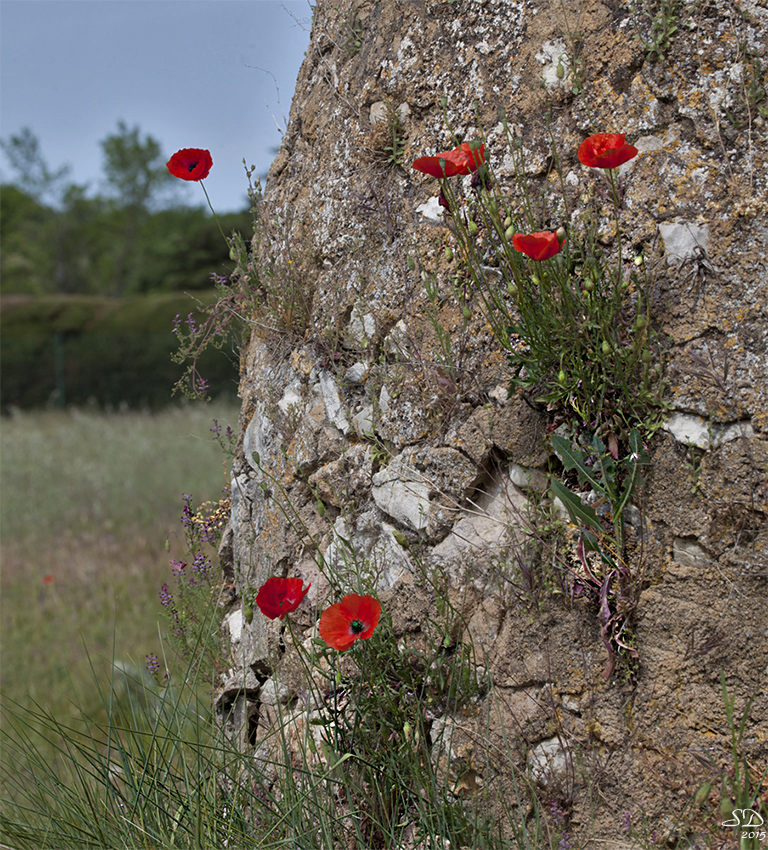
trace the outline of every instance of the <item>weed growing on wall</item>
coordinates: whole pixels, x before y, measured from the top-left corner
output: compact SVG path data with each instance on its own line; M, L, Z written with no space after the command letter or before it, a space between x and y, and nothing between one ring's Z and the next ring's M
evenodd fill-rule
M439 200L451 238L445 257L454 264L453 289L470 293L459 301L466 317L479 308L508 359L512 376L512 389L548 415L553 447L563 466L566 482L553 481L551 495L561 501L579 532L577 555L583 571L582 582L599 600L602 637L610 656L606 676L612 672L617 651L638 656L631 644L630 623L637 599L640 570L627 567L625 516L631 499L638 493L642 466L649 462L643 441L660 425L664 409L660 346L652 331L649 280L643 255L625 247L622 229L622 167L639 154L622 134L598 133L584 140L577 151L578 161L592 170L592 179L578 209L569 209L560 155L552 137L551 160L562 190L564 220L548 225L552 218L534 202L522 148L502 116L501 127L514 173L511 185L496 176L482 136L441 153L415 159L413 168L439 181ZM452 352L450 335L436 328L444 361L452 368ZM597 205L598 196L610 201L613 215L607 233ZM581 498L586 488L609 509L604 517ZM437 281L426 275L427 303L433 304ZM597 554L597 564L590 564L589 553ZM577 480L567 480L568 472L576 472Z
M181 521L187 546L187 553L184 559L173 559L170 563L173 576L171 583L164 582L159 593L160 603L170 630L169 635L174 652L183 658L196 658L202 661L209 677L219 667L221 652L217 611L222 589L222 577L213 559L231 508L231 500L227 494L217 502L207 502L195 508L189 495L185 494ZM152 654L147 657L147 670L160 682L166 678L157 655Z
M228 275L213 275L213 281L219 296L213 304L198 306L204 318L198 321L191 313L185 318L176 316L173 330L180 344L172 360L186 368L173 389L189 398L209 400L211 387L197 367L201 356L208 348L221 348L229 342L239 341L240 346L245 345L251 331L269 339L302 337L308 326L311 315L316 273L314 257L308 242L289 243L285 236L290 228L290 221L265 219L261 214L262 191L259 181L253 182L254 167L246 167L253 224L253 235L247 242L239 232L226 238L234 268Z

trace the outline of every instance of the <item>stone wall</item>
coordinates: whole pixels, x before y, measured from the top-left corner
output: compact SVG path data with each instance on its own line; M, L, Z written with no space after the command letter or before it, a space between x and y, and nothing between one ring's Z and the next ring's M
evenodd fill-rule
M716 831L720 820L717 788L698 811L689 809L694 793L713 772L705 760L726 768L730 750L719 671L740 707L756 695L743 746L750 763L765 765L768 727L768 242L766 84L768 10L761 2L681 3L670 43L651 48L660 6L620 0L319 1L283 144L268 176L258 253L286 300L265 300L264 312L248 317L251 334L241 359L241 437L232 480L232 526L221 553L238 595L224 621L232 653L218 702L233 730L258 744L281 689L272 675L283 652L280 621L244 617L242 597L271 575L300 576L313 585L293 624L308 634L331 594L327 573L354 589L362 574L391 616L395 633L416 640L437 598L424 572L445 578L444 592L461 615L459 640L471 641L489 676L507 728L515 730L519 769L528 765L543 786L557 782L575 833L619 841L627 816L645 817L660 840L685 828ZM447 227L435 212L436 183L409 168L415 157L449 148L485 129L486 155L502 179L513 180L498 120L501 107L517 137L548 228L558 227L566 191L572 210L598 178L576 160L577 145L592 132L622 132L641 152L624 170L623 233L652 270L652 317L669 386L667 423L651 438L644 488L638 496L631 564L639 592L630 651L609 678L595 599L515 573L515 548L525 534L528 506L539 503L556 464L547 435L550 419L509 389L507 363L480 309L463 310L449 284ZM480 784L490 787L494 770L477 742L487 735L468 717L436 717L431 734L438 760L447 727ZM437 315L459 367L449 375L420 272L438 280ZM403 140L393 164L387 146L395 111ZM561 158L565 189L553 178L550 133ZM605 214L604 244L611 249L610 217Z

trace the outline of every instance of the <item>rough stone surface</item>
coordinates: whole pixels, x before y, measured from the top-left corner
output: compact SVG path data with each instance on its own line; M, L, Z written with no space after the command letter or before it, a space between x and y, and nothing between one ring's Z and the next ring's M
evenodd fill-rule
M768 722L768 132L744 82L766 55L767 10L759 2L684 4L670 50L663 61L644 48L658 5L626 2L523 0L359 0L353 5L362 35L359 51L345 46L351 3L319 2L283 145L270 171L262 217L280 226L269 250L293 250L311 306L301 333L253 333L241 361L242 436L233 471L232 573L239 594L274 575L298 575L314 584L292 622L309 641L319 612L334 593L325 571L346 587L361 579L377 590L399 638L417 641L437 593L420 571L425 567L444 578L447 597L462 613L460 639L472 642L491 683L498 710L490 730L482 726L489 712L432 720L433 759L459 797L509 792L501 768L487 752L504 752L545 784L545 796L565 809L572 834L618 847L627 814L656 825L657 843L674 842L693 829L720 834L717 792L691 816L690 800L703 783L728 765L730 746L720 684L721 672L740 709L756 695L742 746L751 764L765 765ZM485 128L486 155L511 188L514 167L497 117L504 107L530 177L543 227L553 228L592 191L600 198L601 245L608 253L617 246L609 192L575 156L579 143L592 132L623 132L641 153L621 169L623 239L644 253L651 278L651 313L669 386L667 425L653 436L630 554L638 593L633 645L638 657L605 681L606 656L594 597L560 588L541 547L530 561L519 560L530 506L545 497L547 474L558 467L548 442L549 416L510 389L506 360L476 304L464 316L444 256L448 235L433 181L409 169L414 158L453 147L453 136L469 139ZM234 659L220 693L232 729L257 720L256 741L265 736L278 684L264 684L278 669L281 683L295 675L277 622L243 621L238 600L225 621ZM372 146L390 105L396 105L403 128L402 166L392 166ZM313 716L292 705L290 734L304 734ZM439 298L429 303L420 272L436 276ZM558 147L564 183L552 171L550 132ZM435 332L434 313L451 340L450 353Z

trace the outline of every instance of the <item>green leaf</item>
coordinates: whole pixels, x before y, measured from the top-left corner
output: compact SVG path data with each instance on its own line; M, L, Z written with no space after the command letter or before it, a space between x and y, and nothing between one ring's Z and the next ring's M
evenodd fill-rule
M586 466L584 462L584 452L579 449L573 449L571 441L564 438L554 433L551 438L554 449L560 457L566 470L576 469L578 473L580 482L590 484L594 490L605 495L605 489L601 482L594 476L594 471Z
M578 525L591 527L601 533L604 531L597 515L592 507L582 503L580 498L573 493L560 482L552 480L550 493L552 497L558 497L565 506L573 523Z

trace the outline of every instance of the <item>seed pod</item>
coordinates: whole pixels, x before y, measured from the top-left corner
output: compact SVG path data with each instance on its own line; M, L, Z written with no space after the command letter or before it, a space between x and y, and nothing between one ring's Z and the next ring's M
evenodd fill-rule
M468 231L470 235L474 237L478 234L478 226L474 221L470 220L468 224Z

